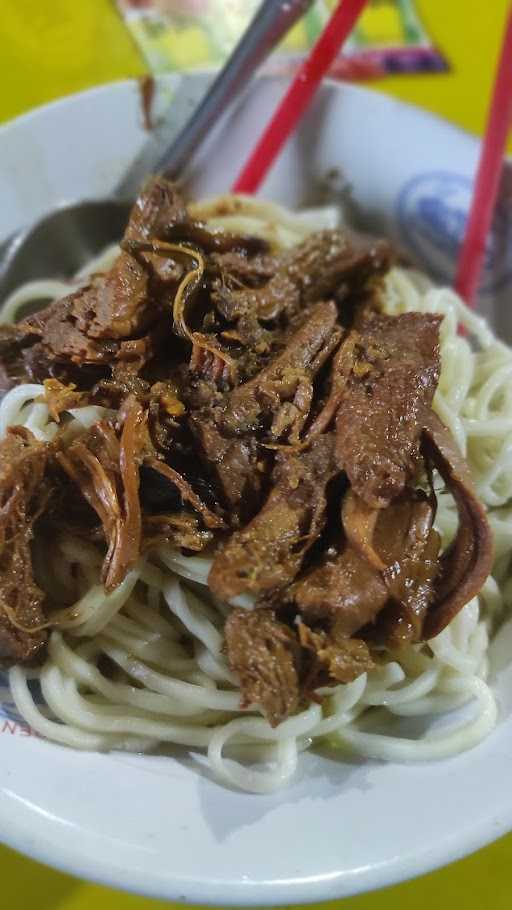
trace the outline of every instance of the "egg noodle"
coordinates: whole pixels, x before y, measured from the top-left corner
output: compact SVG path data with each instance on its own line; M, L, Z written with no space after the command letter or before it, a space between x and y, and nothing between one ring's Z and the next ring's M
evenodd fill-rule
M497 706L488 679L488 633L512 603L512 580L509 575L512 532L512 351L497 340L485 322L468 310L452 290L433 287L422 274L394 267L385 280L383 307L390 314L416 311L442 314L441 341L442 372L433 407L452 432L469 463L480 498L488 509L496 547L495 566L478 599L471 601L439 636L425 645L412 645L398 654L381 651L376 668L350 684L321 689L322 699L272 729L256 705L241 711L239 686L223 655L223 627L229 607L215 600L206 585L211 560L201 556L188 557L163 545L138 562L118 588L107 594L99 582L103 554L93 545L66 535L37 545L34 556L39 582L56 601L73 602L51 633L46 661L38 670L15 666L9 673L13 699L28 724L46 739L84 750L157 751L168 743L186 747L199 759L205 752L210 769L226 784L256 793L272 792L286 784L296 771L299 753L321 743L338 750L340 758L356 755L378 760L405 761L436 759L460 753L481 741L496 726ZM263 236L276 248L290 247L315 230L337 226L338 212L330 207L295 214L272 203L239 197L223 198L189 206L193 216L206 220L211 228ZM40 397L44 387L26 383L7 392L0 405L0 436L9 426L24 425L40 440L51 441L59 430ZM13 322L30 302L59 298L111 264L118 248L111 248L80 272L72 284L53 280L29 282L11 295L2 308L3 322ZM454 504L437 477L439 507L436 524L446 546L454 534L458 519ZM77 435L111 412L89 405L69 411L66 434ZM445 714L469 706L446 721ZM457 333L458 324L466 328L464 336Z

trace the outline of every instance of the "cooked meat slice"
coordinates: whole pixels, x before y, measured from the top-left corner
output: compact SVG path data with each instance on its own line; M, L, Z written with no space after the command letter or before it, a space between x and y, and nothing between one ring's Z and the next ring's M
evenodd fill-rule
M68 359L75 363L110 363L116 360L120 340L125 339L136 333L144 331L161 313L158 303L152 296L149 287L149 277L143 266L132 257L122 251L108 273L94 277L89 285L53 303L24 321L20 326L28 332L39 335L46 351L55 358Z
M249 611L236 608L229 614L225 627L226 652L230 668L239 678L242 698L241 708L255 704L260 706L271 725L276 726L299 708L301 696L310 697L314 689L320 686L351 682L374 666L368 646L364 641L345 637L336 626L330 631L319 629L313 630L301 622L294 629L279 620L274 610L266 608Z
M369 248L354 247L346 233L339 231L324 231L312 235L301 244L280 255L274 262L274 273L270 275L273 260L267 259L247 263L243 266L232 260L219 262L221 274L213 283L212 298L218 310L226 319L233 321L252 313L262 320L274 320L284 313L290 315L313 302L332 297L343 282L360 289L371 277L384 273L389 267L390 256L388 247L382 243ZM266 277L268 281L262 286L254 287Z
M161 177L155 177L150 180L137 199L131 211L128 225L124 235L126 240L141 241L154 238L165 240L176 227L184 224L187 220L187 211L185 205L174 184Z
M280 264L280 257L269 255L261 255L250 257L238 252L227 252L223 253L212 253L208 262L208 276L216 288L226 287L231 289L250 288L258 288L275 274Z
M160 313L158 303L151 294L147 270L133 257L121 252L108 272L94 279L91 284L75 297L73 315L77 329L92 339L125 339L145 331Z
M288 595L307 620L331 619L335 621L339 633L349 637L368 625L369 637L393 645L421 639L424 618L435 595L434 583L438 570L439 537L432 527L435 512L431 502L423 492L408 490L385 509L371 511L350 490L345 498L342 513L346 541L339 551L332 547L321 560L293 584Z
M314 631L301 621L298 625L299 639L301 646L306 649L314 655L314 660L307 677L306 687L309 691L321 685L339 683L346 684L352 682L362 674L374 668L374 664L367 643L359 639L348 638L336 623L329 631L318 629Z
M425 639L424 625L430 605L435 599L435 584L440 571L439 554L440 539L436 531L432 530L427 537L423 550L416 558L405 556L399 566L397 584L390 587L395 596L388 602L377 618L374 626L366 628L366 637L370 640L385 644L389 649L397 649L407 644ZM387 577L393 579L391 568Z
M168 276L160 272L154 277L151 258L135 257L122 250L107 273L93 276L89 285L51 304L22 323L21 327L27 335L39 336L44 349L51 358L67 360L77 364L112 364L117 358L120 349L119 342L139 336L157 322L168 305L165 296L157 293L163 280L174 280L181 275L181 269L176 273L174 262ZM135 203L125 234L125 242L139 242L166 234L177 221L182 221L187 214L173 186L157 177ZM120 351L121 358L126 358L126 351Z
M393 603L378 620L387 646L392 647L411 641L419 641L423 634L423 625L430 605L435 597L435 584L439 569L440 536L433 528L435 509L431 500L420 491L411 492L407 491L386 509L380 511L375 527L374 548L387 567L382 574Z
M252 255L264 254L268 252L268 243L263 239L256 236L235 234L222 230L211 230L202 222L191 219L187 219L183 224L175 224L167 234L169 239L177 238L183 242L191 243L195 246L202 249L207 253L226 253L237 252Z
M336 414L344 395L348 380L352 370L354 359L354 350L356 343L356 334L352 332L345 337L332 360L330 372L330 384L328 396L320 411L315 418L307 433L307 438L310 439L328 429Z
M250 520L261 505L265 479L266 454L261 452L255 438L248 436L228 438L220 433L212 419L205 419L200 415L191 415L191 426L200 444L202 453L213 470L217 486L221 493L223 503L226 507L231 525L236 525L241 520Z
M328 554L322 561L294 583L290 589L288 597L294 602L300 614L308 621L335 618L339 633L349 637L369 623L373 622L388 600L389 594L382 577L368 562L350 547L346 547L341 553Z
M430 608L425 619L423 635L426 640L439 634L451 621L464 605L477 595L491 570L493 561L493 538L484 507L477 497L467 464L462 457L450 433L432 411L427 415L423 439L424 453L441 475L448 489L454 497L458 509L459 527L453 543L441 558L441 569L434 602Z
M77 368L73 364L58 362L39 340L39 334L36 330L32 331L26 323L21 324L0 326L0 398L10 389L16 385L27 382L41 383L48 378L53 378L66 384L79 383L82 388L89 388L99 379L104 368L88 367Z
M297 436L308 415L311 401L312 382L319 369L338 343L342 333L337 327L337 310L334 302L318 303L309 311L306 319L290 339L283 352L251 380L237 387L230 393L218 422L220 428L231 435L262 430L265 424L271 422L270 437L276 440L281 435L283 407L287 413L286 429L290 429L293 436Z
M244 592L259 596L280 590L291 582L299 570L305 554L320 534L325 520L326 488L336 470L333 460L331 436L319 436L308 450L296 455L278 454L274 474L274 485L262 509L247 526L233 534L215 557L209 577L209 586L217 596L227 601Z
M119 345L113 338L101 341L91 337L78 326L78 319L84 324L87 313L93 321L103 288L103 279L96 278L91 285L52 303L20 324L20 328L30 335L37 335L41 340L42 349L50 360L68 360L76 364L108 364L115 360ZM129 291L130 286L128 280L123 288ZM133 298L138 301L138 295Z
M212 293L212 301L221 315L229 321L235 321L252 314L259 320L266 321L275 320L283 313L292 313L297 310L300 304L300 290L297 284L282 270L273 275L263 287L255 288L231 289L225 282L227 278L217 279L214 283ZM234 284L233 279L230 284Z
M370 279L383 275L390 267L392 252L386 241L379 241L369 246L364 243L355 244L353 238L348 232L337 230L325 230L313 234L298 246L292 248L285 254L287 274L300 285L302 302L306 304L331 297L345 283L349 284L352 290L361 290Z
M247 707L253 704L260 706L271 725L275 726L296 710L299 703L299 681L298 668L300 649L296 636L290 628L278 620L274 611L269 609L249 611L234 608L229 615L225 627L225 636L227 656L230 668L239 677L242 700L241 707Z
M387 509L372 510L350 492L343 507L343 525L350 544L384 582L390 600L378 615L374 626L367 629L367 636L392 648L422 639L424 621L430 604L434 601L439 564L440 537L433 528L435 513L435 501L419 490L406 490Z
M414 473L424 411L430 407L439 377L439 328L441 317L429 314L409 313L398 316L372 314L365 317L355 338L353 366L338 410L336 422L337 439L336 450L339 463L347 473L354 491L369 505L381 508L398 496Z
M21 662L30 662L39 654L46 641L44 605L45 595L35 582L32 563L31 543L34 523L48 499L49 488L45 482L45 476L50 450L47 444L37 441L29 431L19 426L10 430L0 444L0 663Z
M110 371L109 365L105 363L75 363L70 360L58 359L46 348L40 340L24 349L22 353L24 368L27 376L21 380L37 383L43 383L47 378L55 379L66 385L72 384L82 391L91 390L95 384L104 379Z

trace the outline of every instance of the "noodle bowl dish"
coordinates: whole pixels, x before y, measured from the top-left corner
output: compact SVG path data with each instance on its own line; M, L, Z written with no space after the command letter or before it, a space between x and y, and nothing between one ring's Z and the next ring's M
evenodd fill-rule
M484 288L481 313L470 311L452 288L423 222L443 181L420 149L421 132L433 131L448 184L452 165L471 173L477 143L431 117L360 90L327 84L260 198L225 193L280 89L279 79L257 81L246 104L211 141L183 186L155 175L140 181L124 232L116 242L88 256L72 275L58 269L27 275L4 294L0 315L0 652L4 725L0 745L5 773L5 842L64 868L150 894L205 902L282 903L337 897L384 884L446 862L510 828L512 800L498 795L507 786L502 763L512 751L512 725L507 718L512 654L507 625L512 602L512 350L492 327L501 289ZM5 234L68 194L103 195L140 162L165 135L146 136L139 124L137 86L125 83L62 102L8 125L0 137L7 173L14 173L14 151L30 133L33 143L16 164L15 193L6 186ZM52 168L64 130L91 136L94 117L107 131L59 174ZM405 142L393 160L393 138L377 139L379 123L392 121ZM172 107L173 80L161 83L157 103ZM356 135L361 111L377 136ZM302 152L312 129L318 131L320 150ZM190 856L192 842L211 857L205 863ZM276 857L276 845L288 837L286 856ZM476 782L487 780L471 808ZM172 861L161 859L182 838ZM65 844L61 825L75 828Z

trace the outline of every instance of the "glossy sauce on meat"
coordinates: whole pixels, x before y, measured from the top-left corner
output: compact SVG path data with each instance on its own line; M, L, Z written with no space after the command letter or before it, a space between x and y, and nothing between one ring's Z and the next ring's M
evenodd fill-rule
M276 251L259 238L214 232L192 218L175 187L159 177L148 183L133 208L119 253L109 270L17 325L0 327L0 380L3 392L24 380L44 382L44 398L59 429L51 444L39 443L26 429L11 429L0 445L0 661L28 661L43 654L54 607L37 581L32 548L41 522L97 541L103 552L102 581L108 591L118 586L140 557L162 544L212 558L209 585L214 594L228 603L241 597L248 608L233 607L225 626L226 656L241 685L242 705L258 704L273 726L298 709L322 686L350 682L374 665L375 645L397 648L435 636L479 590L492 565L492 542L487 519L453 439L431 409L440 373L439 316L415 313L393 316L381 313L382 280L394 258L386 243L362 244L345 231L321 231L288 251ZM435 469L458 506L459 527L452 546L443 553L435 527L436 495L431 486ZM74 438L65 433L67 409L92 404L106 406L113 413Z

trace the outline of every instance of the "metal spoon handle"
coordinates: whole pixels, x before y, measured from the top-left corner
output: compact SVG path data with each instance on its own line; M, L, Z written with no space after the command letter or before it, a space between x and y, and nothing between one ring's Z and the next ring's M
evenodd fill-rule
M156 170L170 178L176 178L206 135L230 103L246 86L254 72L294 24L308 9L314 0L265 0L208 91L179 134L162 157Z

